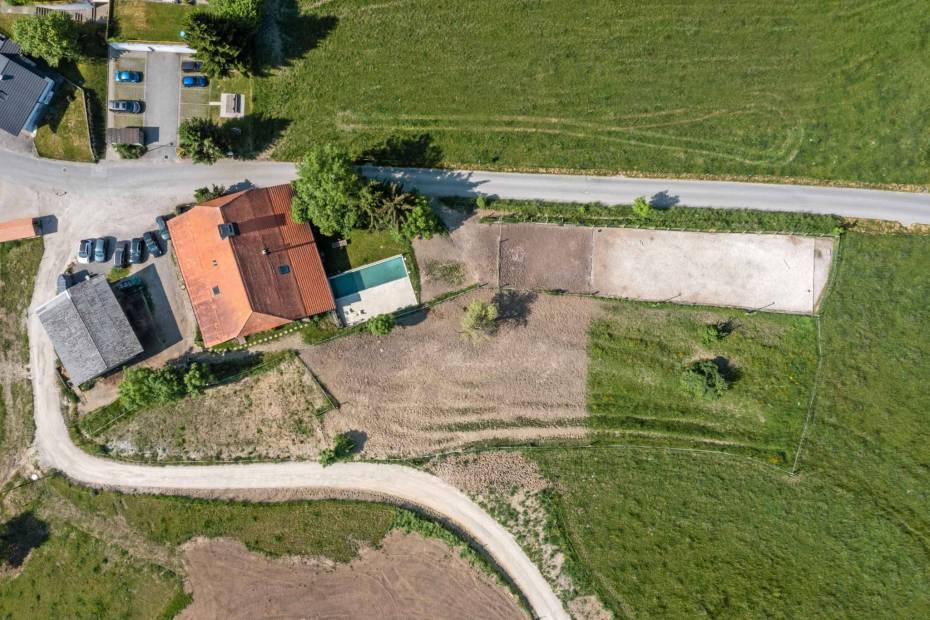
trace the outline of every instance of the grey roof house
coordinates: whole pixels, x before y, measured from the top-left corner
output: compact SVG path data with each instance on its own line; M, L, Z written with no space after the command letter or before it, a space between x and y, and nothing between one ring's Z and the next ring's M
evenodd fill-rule
M36 312L73 384L79 385L127 362L142 352L143 348L105 278L96 276L75 284L38 308Z
M53 80L40 74L35 64L23 56L18 45L0 34L0 129L15 136L23 132L34 134L53 95L55 84Z

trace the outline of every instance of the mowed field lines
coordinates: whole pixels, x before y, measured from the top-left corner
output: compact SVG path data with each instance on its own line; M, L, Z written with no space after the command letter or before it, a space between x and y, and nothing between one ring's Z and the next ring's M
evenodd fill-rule
M433 148L380 149L374 158L392 163L509 168L544 168L733 175L775 175L889 183L926 183L929 140L926 101L930 85L923 78L930 69L930 17L917 0L807 2L800 0L778 2L697 0L687 3L599 0L568 4L549 1L441 0L304 2L299 16L281 14L281 42L286 62L256 82L256 112L289 122L274 147L275 158L298 158L312 143L337 140L361 155L393 138L395 147L408 141Z

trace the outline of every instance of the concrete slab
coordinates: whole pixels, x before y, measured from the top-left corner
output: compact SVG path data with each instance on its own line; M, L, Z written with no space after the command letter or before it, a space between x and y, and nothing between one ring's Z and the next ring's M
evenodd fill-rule
M679 303L717 305L800 313L810 313L815 310L826 283L832 258L832 240L785 235L704 233L627 229L602 229L594 237L593 269L591 277L593 291L602 295L653 301L673 301Z
M366 321L380 314L388 314L407 307L416 306L418 302L411 283L408 276L400 279L385 283L336 300L336 312L345 325L352 325Z

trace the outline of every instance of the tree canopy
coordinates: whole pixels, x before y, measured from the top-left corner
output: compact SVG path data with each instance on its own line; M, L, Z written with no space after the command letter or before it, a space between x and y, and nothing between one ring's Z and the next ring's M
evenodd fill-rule
M156 370L145 367L134 368L126 370L118 389L120 400L124 408L131 411L145 407L169 403L180 398L185 395L186 390L181 373L176 367L167 366Z
M189 157L196 163L204 163L213 164L224 155L227 147L226 137L221 128L211 120L203 118L192 118L182 122L179 127L179 151L182 157Z
M363 186L362 179L354 167L347 151L335 145L327 144L313 148L305 157L298 167L298 178L292 183L295 195L292 204L292 213L294 220L303 222L310 221L325 235L345 234L365 223L360 205L360 192Z
M187 16L184 25L187 43L197 51L197 57L203 61L202 71L212 77L225 77L233 71L245 71L249 68L257 24L235 18L204 12L196 12Z
M26 54L46 61L49 65L57 67L62 61L78 59L80 52L78 46L78 31L75 22L65 14L57 12L17 20L13 24L13 38Z

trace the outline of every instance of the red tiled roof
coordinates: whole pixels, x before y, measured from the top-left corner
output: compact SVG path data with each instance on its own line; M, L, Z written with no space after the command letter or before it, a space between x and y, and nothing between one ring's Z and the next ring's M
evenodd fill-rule
M183 214L167 221L177 258L206 347L283 325L294 320L332 310L336 307L309 224L293 222L290 215L292 191L289 185L243 191L200 204ZM238 228L238 235L220 239L219 224L234 223Z
M32 218L21 218L0 223L0 242L4 242L8 241L33 237L37 235Z

